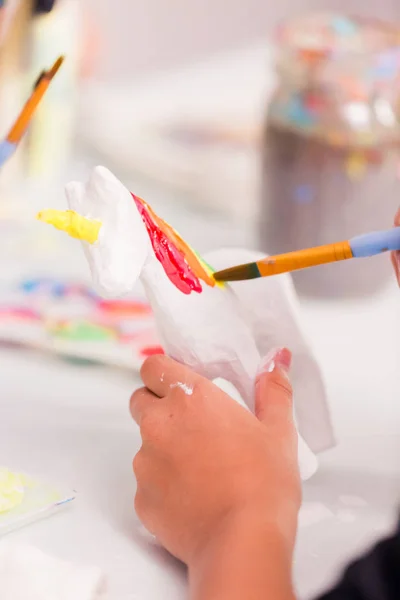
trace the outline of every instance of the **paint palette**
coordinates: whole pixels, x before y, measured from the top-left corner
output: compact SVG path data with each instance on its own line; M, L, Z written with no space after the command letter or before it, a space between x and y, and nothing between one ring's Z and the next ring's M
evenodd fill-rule
M75 498L75 493L71 490L60 489L56 487L32 478L26 475L14 473L5 469L0 469L0 538L5 535L17 529L47 517L70 504ZM15 500L14 504L10 502L10 508L8 511L7 500L10 499ZM3 484L8 480L10 484L7 489Z
M35 278L20 281L0 290L0 342L54 353L69 359L74 359L81 362L100 363L122 368L139 369L144 359L152 354L162 353L151 310L147 302L138 295L118 300L103 300L92 289L82 282L61 280L50 278Z

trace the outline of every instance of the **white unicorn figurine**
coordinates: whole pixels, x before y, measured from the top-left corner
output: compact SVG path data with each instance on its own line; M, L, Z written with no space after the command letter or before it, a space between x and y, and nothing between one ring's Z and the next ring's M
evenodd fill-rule
M288 346L293 351L293 378L296 419L299 430L309 447L299 435L299 462L302 479L308 479L318 467L315 455L310 451L318 452L333 445L333 437L320 370L310 351L298 324L296 297L289 274L220 287L216 285L206 265L172 229L156 215L146 203L131 194L113 174L103 167L95 167L87 183L73 182L65 186L70 211L47 210L39 213L38 218L81 240L96 287L102 295L114 297L129 293L140 278L153 311L165 353L211 380L221 378L233 384L251 411L254 407L254 382L261 359L274 347ZM217 269L257 260L260 255L244 250L219 250L207 256L207 262Z

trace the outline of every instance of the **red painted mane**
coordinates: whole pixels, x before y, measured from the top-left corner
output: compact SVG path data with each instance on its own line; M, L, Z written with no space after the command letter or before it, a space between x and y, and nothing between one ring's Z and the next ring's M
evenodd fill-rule
M133 194L132 196L134 200L145 225L156 257L163 267L166 274L172 283L182 292L187 295L194 291L198 293L202 292L202 286L199 279L193 272L186 260L184 255L160 227L155 222L145 204Z

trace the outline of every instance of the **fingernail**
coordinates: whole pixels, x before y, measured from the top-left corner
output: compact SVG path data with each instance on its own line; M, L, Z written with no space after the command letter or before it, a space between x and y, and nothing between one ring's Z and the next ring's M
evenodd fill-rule
M261 363L259 368L258 375L259 376L264 373L269 372L273 372L277 367L287 372L290 370L291 363L292 359L292 355L290 351L286 348L275 348L270 351L265 358Z
M393 253L394 260L394 264L395 272L398 282L399 286L400 286L400 252L398 251L397 251Z

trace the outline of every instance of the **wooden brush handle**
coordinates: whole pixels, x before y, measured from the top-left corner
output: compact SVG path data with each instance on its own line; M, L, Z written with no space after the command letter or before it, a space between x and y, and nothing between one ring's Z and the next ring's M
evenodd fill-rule
M319 265L353 258L352 250L348 241L336 243L308 249L272 256L257 262L257 265L261 276L270 276L302 269Z
M49 79L46 77L41 80L26 103L20 115L11 129L7 137L8 141L17 144L24 134L37 107L44 95L50 83Z

